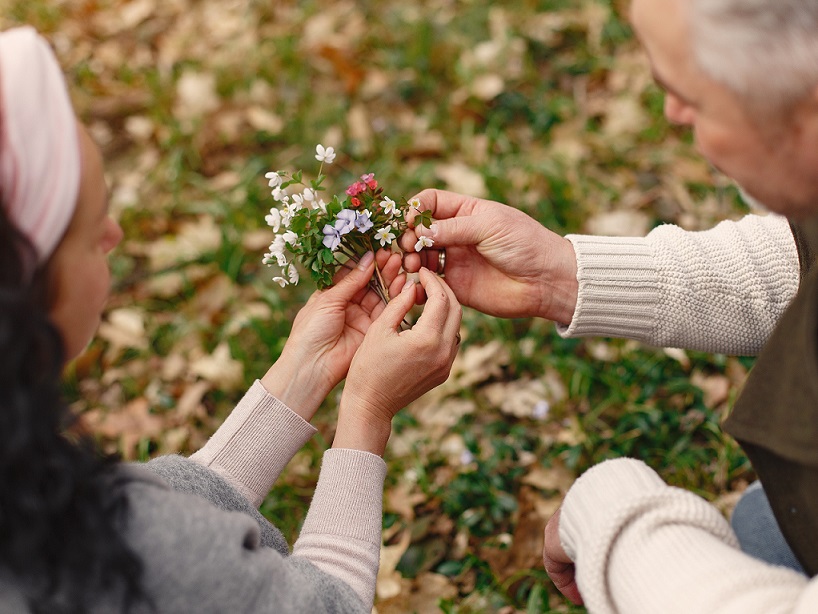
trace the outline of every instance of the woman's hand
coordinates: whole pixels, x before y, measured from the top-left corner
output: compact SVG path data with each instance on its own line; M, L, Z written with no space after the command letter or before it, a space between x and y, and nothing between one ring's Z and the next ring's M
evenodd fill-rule
M447 379L458 348L461 308L452 291L445 282L423 267L419 273L419 280L428 298L422 315L410 330L400 331L400 323L413 305L415 296L414 284L409 280L400 295L396 296L371 325L352 362L341 399L337 429L333 447L365 450L382 455L389 437L393 416L402 408Z
M381 298L368 284L373 274L376 260L391 294L397 294L401 289L405 276L400 274L401 260L399 255L381 249L375 256L370 252L362 257L355 269L342 271L331 288L315 292L295 318L290 336L279 359L261 380L265 389L307 420L311 419L325 397L346 375L351 362L369 327L385 307Z

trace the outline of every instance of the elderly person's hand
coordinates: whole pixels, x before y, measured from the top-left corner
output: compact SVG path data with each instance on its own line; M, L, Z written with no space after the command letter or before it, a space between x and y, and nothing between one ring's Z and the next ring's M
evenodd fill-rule
M370 252L351 270L343 270L336 278L334 286L314 293L295 318L289 338L278 361L273 365L261 381L266 390L278 398L306 420L310 420L326 396L346 375L352 360L370 325L384 309L385 305L379 295L368 286L377 261L383 279L393 295L400 292L406 275L400 274L401 262L400 256L381 249L375 256Z
M423 267L419 273L419 281L428 297L423 313L410 330L401 330L401 322L414 303L415 294L413 285L410 280L399 295L393 298L376 321L372 323L351 365L340 403L338 426L333 447L365 450L379 455L383 453L390 434L392 417L402 408L447 379L458 348L461 308L452 291L444 281Z
M559 522L561 509L558 509L546 525L544 532L543 559L544 568L559 591L572 602L578 605L583 605L583 600L576 583L574 563L565 552L559 537Z
M573 247L568 240L552 232L521 211L499 203L437 190L425 190L418 195L422 210L430 210L435 221L431 229L419 226L404 234L399 243L407 253L404 259L405 270L413 272L423 265L438 273L439 248L446 248L445 277L460 302L490 315L502 317L528 317L537 316L565 324L571 323L577 296L576 263ZM420 235L431 236L435 245L416 254L412 248ZM412 226L417 213L409 212L407 219ZM418 303L424 298L419 294Z

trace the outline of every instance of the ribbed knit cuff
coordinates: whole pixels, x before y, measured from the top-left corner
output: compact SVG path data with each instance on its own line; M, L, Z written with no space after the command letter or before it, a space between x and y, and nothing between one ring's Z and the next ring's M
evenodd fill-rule
M574 561L581 548L583 538L594 538L594 528L600 528L605 522L606 515L631 501L667 487L658 474L641 461L629 458L621 458L603 462L586 471L571 487L562 504L559 527L560 540L568 556Z
M283 469L297 452L316 431L308 422L266 391L258 379L221 426L200 451L192 455L191 459L209 467L227 479L243 493L254 506L260 505Z
M302 536L312 533L330 534L353 538L380 546L382 525L383 487L387 469L386 464L380 456L363 451L337 448L328 450L324 453L319 479L311 505L301 531Z
M577 259L578 297L573 319L568 326L558 325L556 330L564 337L597 336L610 336L636 338L647 338L656 325L656 311L659 298L659 282L652 248L644 238L605 237L582 235L566 235L574 247Z

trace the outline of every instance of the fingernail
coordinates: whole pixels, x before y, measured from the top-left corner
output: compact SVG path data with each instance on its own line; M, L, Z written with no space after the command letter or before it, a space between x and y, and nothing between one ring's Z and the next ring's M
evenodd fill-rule
M357 269L361 270L365 270L371 263L374 258L374 253L371 251L367 251L361 258L358 263Z
M409 280L408 278L402 289L402 292L405 292L414 287L415 283L415 280L410 278Z
M438 225L433 223L430 227L422 226L419 229L419 233L420 235L432 238L436 237L438 230Z

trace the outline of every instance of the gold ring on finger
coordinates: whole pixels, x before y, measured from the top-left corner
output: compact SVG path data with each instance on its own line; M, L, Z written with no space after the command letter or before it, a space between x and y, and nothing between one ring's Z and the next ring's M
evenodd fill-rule
M445 248L441 248L438 252L438 258L437 275L444 276L445 267L446 263L446 253Z

